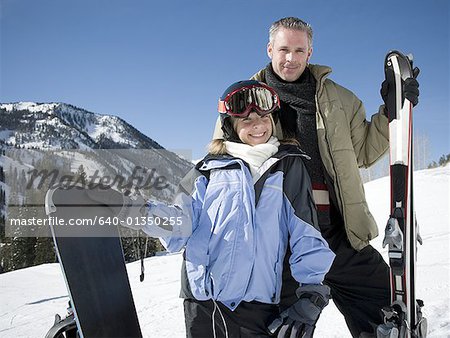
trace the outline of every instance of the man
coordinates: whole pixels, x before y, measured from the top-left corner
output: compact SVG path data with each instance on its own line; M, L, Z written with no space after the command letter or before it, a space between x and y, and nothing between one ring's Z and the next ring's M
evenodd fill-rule
M368 208L358 167L368 167L377 161L388 149L388 121L383 105L368 123L362 102L351 92L327 78L331 72L330 67L308 64L312 54L312 26L297 18L287 17L276 22L270 27L267 52L271 61L269 65L254 75L253 79L265 82L276 90L282 100L279 118L284 138L294 137L299 141L301 148L312 158L305 163L313 184L313 194L317 207L320 231L336 255L334 262L324 281L331 289L331 294L335 304L344 316L353 338L373 334L375 326L382 322L381 308L390 304L389 268L379 253L368 242L378 235L377 225ZM412 78L405 81L405 95L415 105L418 100L418 82ZM284 279L284 306L289 306L296 301L291 281ZM295 310L288 311L291 322L296 320ZM385 101L387 87L383 82L382 95ZM220 138L220 131L216 127L215 138Z

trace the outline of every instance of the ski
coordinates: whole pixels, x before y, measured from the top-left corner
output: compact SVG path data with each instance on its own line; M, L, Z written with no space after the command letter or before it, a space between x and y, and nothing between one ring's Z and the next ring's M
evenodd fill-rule
M377 326L377 338L401 338L426 337L427 323L421 311L424 302L416 299L415 286L417 243L421 241L418 231L413 202L413 148L412 105L408 99L404 98L403 85L404 80L413 76L412 56L406 56L397 51L392 51L387 54L384 66L390 92L386 103L389 116L390 170L390 187L391 193L390 216L386 226L383 247L388 246L391 287L391 306L383 309L384 319L384 324Z

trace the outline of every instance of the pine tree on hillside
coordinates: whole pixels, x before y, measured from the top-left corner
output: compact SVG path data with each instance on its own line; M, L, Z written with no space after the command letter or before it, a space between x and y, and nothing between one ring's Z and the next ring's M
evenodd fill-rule
M39 237L36 241L34 251L35 251L35 255L33 265L38 265L40 264L56 262L56 256L53 241L51 237Z
M84 167L81 163L80 166L78 168L76 173L75 174L75 181L79 182L83 184L83 186L86 186L87 182L87 175L85 171Z
M434 161L432 162L428 165L428 169L440 167L438 166L444 166L448 163L450 163L450 153L446 155L442 155L439 159L438 162Z
M450 162L450 154L446 154L448 155L442 155L439 159L439 166L444 166L448 163Z

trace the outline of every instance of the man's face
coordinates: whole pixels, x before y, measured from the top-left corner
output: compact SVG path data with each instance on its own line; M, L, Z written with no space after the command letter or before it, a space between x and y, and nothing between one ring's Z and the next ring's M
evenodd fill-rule
M272 61L271 61L274 72L282 79L288 82L296 81L302 74L305 69L312 52L312 48L309 48L307 33L306 32L293 29L287 29L282 27L279 28L274 37L273 42L268 44L267 48L267 52Z

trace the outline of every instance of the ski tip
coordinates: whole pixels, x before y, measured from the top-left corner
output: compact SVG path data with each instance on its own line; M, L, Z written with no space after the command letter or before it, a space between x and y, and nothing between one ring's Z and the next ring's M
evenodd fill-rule
M391 50L387 53L386 58L389 58L395 55L403 59L407 59L411 64L413 61L413 54L411 53L407 54L403 54L403 53L397 50Z

